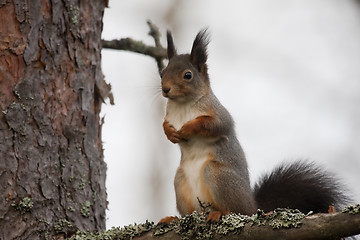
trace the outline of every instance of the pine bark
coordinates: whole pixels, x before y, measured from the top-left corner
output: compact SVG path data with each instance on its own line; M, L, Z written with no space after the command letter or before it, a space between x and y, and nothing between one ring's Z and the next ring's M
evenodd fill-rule
M79 229L92 231L105 229L106 191L105 187L106 165L103 159L101 135L101 120L99 116L102 100L108 96L110 88L104 81L101 69L101 43L102 19L107 2L100 0L28 0L0 0L0 184L0 239L47 239L67 237Z

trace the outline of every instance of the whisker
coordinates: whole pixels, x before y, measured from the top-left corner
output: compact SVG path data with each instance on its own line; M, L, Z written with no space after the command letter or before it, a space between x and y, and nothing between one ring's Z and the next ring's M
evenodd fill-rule
M161 104L165 103L163 101L161 85L159 84L147 84L149 85L144 85L141 87L144 93L140 95L148 101L145 102L148 102L150 106L153 106L158 104L157 102L161 103ZM155 80L158 82L158 79Z

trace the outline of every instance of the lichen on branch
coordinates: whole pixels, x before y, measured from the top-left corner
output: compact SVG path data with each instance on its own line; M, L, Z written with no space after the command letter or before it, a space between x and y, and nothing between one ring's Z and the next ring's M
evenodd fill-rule
M170 239L236 239L255 239L259 240L264 239L302 239L336 239L353 235L360 234L360 230L358 227L360 223L359 204L345 208L342 212L324 214L306 215L297 210L285 209L277 209L270 213L266 214L260 210L252 216L233 214L225 215L218 223L206 223L207 213L194 212L191 214L180 217L178 221L175 221L168 225L157 225L152 222L147 221L143 224L139 224L129 225L122 228L113 228L107 231L100 233L90 233L78 232L71 240L125 239L131 239L135 238L140 240L157 239L165 240Z

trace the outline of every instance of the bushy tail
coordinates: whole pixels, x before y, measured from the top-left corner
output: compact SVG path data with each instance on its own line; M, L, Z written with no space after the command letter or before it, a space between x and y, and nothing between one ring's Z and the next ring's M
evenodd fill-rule
M312 162L302 161L298 161L290 164L283 164L274 169L272 173L264 175L254 186L254 194L259 208L265 211L270 211L276 208L288 208L297 209L304 213L312 211L316 213L319 212L327 213L330 205L334 206L338 208L349 202L349 198L345 195L339 182L332 174L323 170Z

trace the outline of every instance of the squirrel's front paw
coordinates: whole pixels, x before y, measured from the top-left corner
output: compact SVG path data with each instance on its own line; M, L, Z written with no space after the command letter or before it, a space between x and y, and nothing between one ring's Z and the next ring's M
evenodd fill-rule
M173 143L177 143L181 142L186 141L181 135L174 127L170 125L168 121L164 121L163 126L165 134L169 140Z
M165 133L168 139L173 143L177 143L181 142L186 141L186 140L182 138L180 134L175 130L174 132L169 133Z

